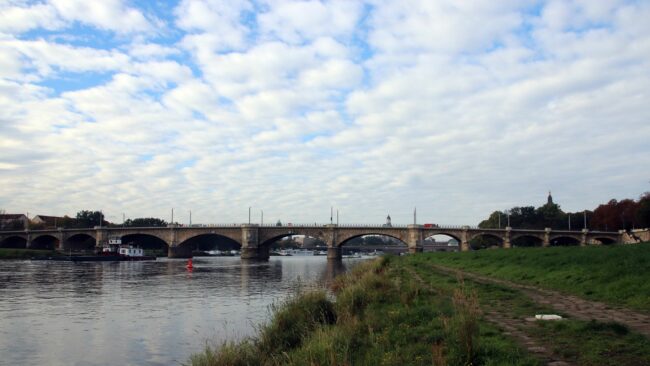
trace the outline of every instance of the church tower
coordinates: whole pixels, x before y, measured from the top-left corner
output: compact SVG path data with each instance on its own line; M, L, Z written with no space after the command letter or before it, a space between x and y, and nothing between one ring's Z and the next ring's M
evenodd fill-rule
M547 199L547 203L548 205L552 205L553 203L552 194L551 196L551 192L549 189L549 193Z
M389 214L386 219L386 223L382 226L387 227L392 227L391 220L391 218Z

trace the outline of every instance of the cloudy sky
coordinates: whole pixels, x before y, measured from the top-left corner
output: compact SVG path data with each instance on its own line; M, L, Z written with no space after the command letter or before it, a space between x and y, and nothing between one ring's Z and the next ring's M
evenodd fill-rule
M0 2L0 210L70 216L83 209L103 210L111 221L154 215L168 220L173 207L180 223L186 223L191 209L194 224L247 222L249 205L257 222L263 209L265 222L329 222L331 205L339 210L341 223L381 223L389 212L396 223L410 223L416 205L419 223L475 224L495 209L544 203L549 188L564 210L578 211L615 198L636 198L650 186L650 1L583 0L551 1L488 0L470 1L266 1L184 0L180 1L62 0L41 1L5 0Z

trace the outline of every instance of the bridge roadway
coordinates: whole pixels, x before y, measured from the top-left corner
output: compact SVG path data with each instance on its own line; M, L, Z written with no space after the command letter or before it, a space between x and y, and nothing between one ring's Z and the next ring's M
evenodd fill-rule
M170 225L166 227L100 227L76 229L30 230L0 232L0 248L5 243L23 243L24 247L37 249L47 245L61 251L68 251L75 241L93 239L96 248L100 248L107 243L109 238L122 238L128 235L144 235L156 237L167 244L169 258L191 257L192 245L187 245L190 239L205 235L217 235L231 239L241 245L241 258L246 259L252 258L263 259L269 258L269 245L278 239L294 235L303 235L319 239L326 243L328 248L328 258L336 259L341 257L341 247L351 239L366 235L384 235L397 239L406 244L409 252L413 253L422 251L423 240L434 235L446 235L458 240L462 252L470 249L469 241L479 237L492 237L498 240L502 248L512 248L511 242L521 237L531 237L539 239L543 246L549 246L558 239L570 240L583 246L603 244L622 243L623 232L601 232L584 229L580 231L561 231L548 228L544 230L514 229L509 227L502 229L484 229L467 226L446 226L434 227L419 225L393 226L337 225L332 224L326 225L262 226L255 224L230 225L190 226Z

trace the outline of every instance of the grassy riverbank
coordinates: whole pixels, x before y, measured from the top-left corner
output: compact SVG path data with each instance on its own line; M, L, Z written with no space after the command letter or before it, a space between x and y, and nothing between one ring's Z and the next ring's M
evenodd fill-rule
M524 319L540 313L555 313L546 305L540 305L518 290L500 285L478 283L434 270L433 264L440 264L440 258L461 266L462 261L479 262L482 254L496 262L496 268L511 266L509 261L523 267L534 253L545 258L573 258L569 267L574 272L557 278L570 279L604 266L614 274L616 265L608 266L601 257L610 257L637 270L643 269L645 247L613 247L609 248L544 248L550 255L536 249L446 254L437 253L398 257L385 257L358 265L350 272L337 278L331 286L335 299L322 292L311 292L299 294L272 309L273 314L269 323L259 328L256 336L240 341L208 346L204 351L191 357L190 364L194 366L247 365L543 365L552 357L581 365L633 365L650 364L650 340L617 323L603 323L569 319L553 323L529 322ZM547 276L555 278L554 271L567 272L567 265L552 269L546 265ZM527 352L530 347L548 349L547 355ZM535 265L530 264L534 273L543 272L543 264ZM497 252L506 253L503 257L493 257ZM606 283L596 283L599 287L607 287ZM517 330L505 332L506 326Z
M482 321L475 291L456 284L452 291L443 293L436 289L422 286L398 257L386 257L359 265L351 272L338 278L332 286L337 300L332 302L324 292L312 292L300 294L275 308L271 321L260 329L257 336L238 343L226 343L215 348L211 347L191 358L191 365L384 365L479 364L538 365L537 361L529 356L490 324Z
M599 246L583 247L518 248L506 250L489 250L461 253L436 253L426 254L412 258L417 266L433 263L512 281L553 289L583 297L650 313L650 242L632 245Z
M0 248L0 259L28 259L33 257L52 256L57 256L62 254L55 251L49 250L44 250L22 249L4 248Z

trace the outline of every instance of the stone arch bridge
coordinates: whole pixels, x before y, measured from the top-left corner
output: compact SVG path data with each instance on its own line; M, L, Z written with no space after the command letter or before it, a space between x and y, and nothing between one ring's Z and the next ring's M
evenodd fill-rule
M544 230L515 229L508 227L501 229L483 229L466 226L448 227L413 225L401 226L321 225L263 226L252 224L241 225L185 226L171 225L164 227L99 227L82 229L32 230L0 232L0 247L9 245L27 248L47 248L67 251L74 242L84 241L92 243L92 247L99 248L106 244L109 238L121 238L131 235L144 235L158 238L167 244L169 257L191 257L191 246L185 244L191 239L203 235L215 235L228 238L241 245L241 258L268 258L270 243L282 238L294 235L303 235L319 239L328 245L328 258L335 259L341 257L341 247L351 239L366 235L382 235L392 237L404 243L412 253L421 251L424 239L436 235L446 235L458 240L461 251L471 250L469 243L473 238L486 237L495 238L502 248L510 248L512 241L522 237L533 237L545 247L560 239L569 240L580 245L622 243L622 232L605 232L591 231L584 229L580 231L559 231L548 228Z

